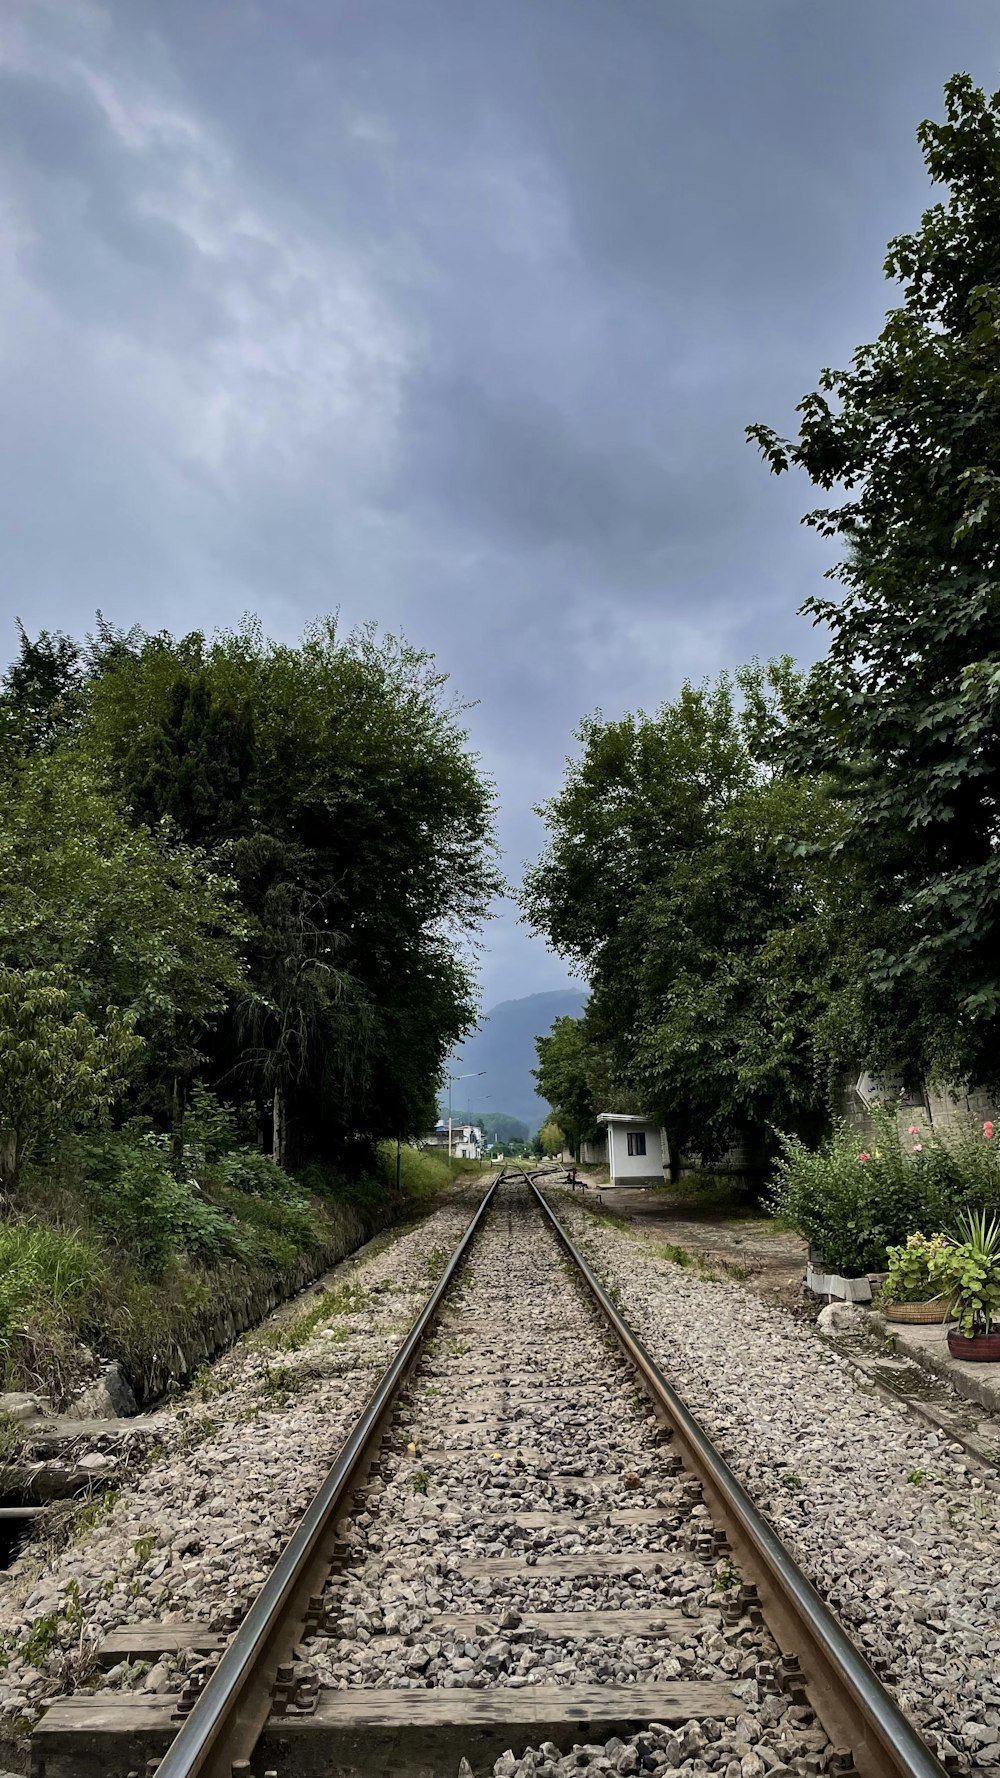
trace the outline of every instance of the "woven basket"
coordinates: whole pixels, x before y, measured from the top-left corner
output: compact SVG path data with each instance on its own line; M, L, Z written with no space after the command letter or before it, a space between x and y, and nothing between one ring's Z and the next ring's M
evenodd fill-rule
M882 1307L882 1312L888 1321L914 1324L942 1323L950 1319L951 1299L947 1297L938 1297L927 1301L902 1303L888 1302Z

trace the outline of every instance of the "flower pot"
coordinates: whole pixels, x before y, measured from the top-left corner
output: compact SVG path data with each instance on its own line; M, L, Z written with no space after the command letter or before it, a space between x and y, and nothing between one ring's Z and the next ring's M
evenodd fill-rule
M955 1329L949 1329L947 1338L949 1351L954 1358L980 1362L1000 1361L1000 1332L980 1335L969 1338L962 1335Z
M951 1302L950 1297L938 1297L922 1302L898 1302L888 1301L883 1305L882 1310L886 1320L899 1323L918 1324L942 1323L950 1318Z

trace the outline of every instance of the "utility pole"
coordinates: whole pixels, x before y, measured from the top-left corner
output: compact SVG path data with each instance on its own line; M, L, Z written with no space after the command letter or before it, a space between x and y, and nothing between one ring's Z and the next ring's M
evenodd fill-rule
M482 1070L453 1076L449 1074L447 1077L449 1085L448 1116L448 1156L450 1162L452 1158L452 1085L456 1081L485 1076L486 1071Z

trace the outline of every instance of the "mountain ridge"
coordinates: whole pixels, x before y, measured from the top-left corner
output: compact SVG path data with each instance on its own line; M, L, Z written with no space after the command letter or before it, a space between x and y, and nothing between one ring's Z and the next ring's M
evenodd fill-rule
M549 1107L536 1091L531 1071L538 1064L534 1038L547 1034L556 1017L579 1017L588 996L583 987L545 991L498 1003L484 1013L479 1029L464 1043L448 1065L450 1074L484 1076L452 1083L453 1115L466 1106L506 1113L525 1121L533 1132L545 1121ZM443 1112L447 1115L447 1080L442 1096Z

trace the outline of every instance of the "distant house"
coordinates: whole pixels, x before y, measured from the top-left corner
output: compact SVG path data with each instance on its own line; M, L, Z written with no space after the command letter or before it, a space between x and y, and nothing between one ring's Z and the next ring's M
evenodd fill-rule
M451 1126L450 1152L453 1158L475 1160L482 1158L486 1145L482 1127L468 1123L453 1122ZM432 1132L423 1138L423 1147L442 1150L446 1155L449 1151L449 1126L447 1120L439 1120Z
M665 1132L657 1125L639 1116L625 1113L604 1112L599 1115L597 1121L605 1133L606 1150L601 1153L601 1143L588 1145L594 1159L607 1160L612 1185L637 1186L663 1182L665 1170L669 1165L669 1153Z

